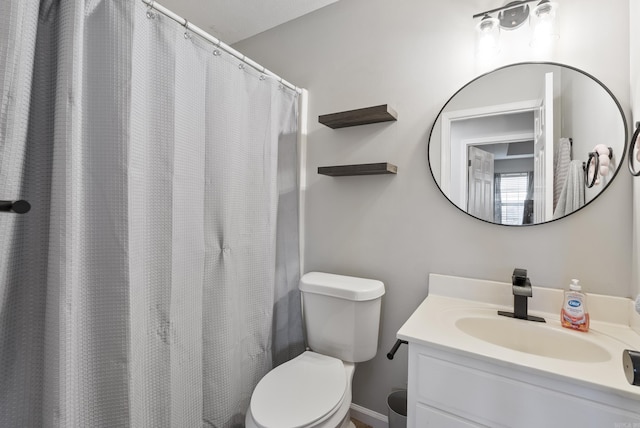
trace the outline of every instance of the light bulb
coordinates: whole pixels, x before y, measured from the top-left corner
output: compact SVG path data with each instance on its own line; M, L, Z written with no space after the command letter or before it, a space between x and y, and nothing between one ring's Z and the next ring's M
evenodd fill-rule
M497 18L493 18L488 15L485 15L476 27L478 40L478 46L477 44L478 53L482 56L489 56L499 52L499 38L500 30L499 21Z
M532 30L532 34L531 45L542 45L547 44L559 37L555 25L555 20L556 12L558 7L556 3L550 2L547 0L543 0L534 8L530 16L530 23Z

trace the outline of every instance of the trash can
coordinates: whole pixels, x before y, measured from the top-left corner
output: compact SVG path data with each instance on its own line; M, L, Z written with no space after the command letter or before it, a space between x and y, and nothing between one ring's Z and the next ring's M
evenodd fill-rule
M401 390L390 393L387 398L389 426L389 428L406 428L407 424L407 390Z

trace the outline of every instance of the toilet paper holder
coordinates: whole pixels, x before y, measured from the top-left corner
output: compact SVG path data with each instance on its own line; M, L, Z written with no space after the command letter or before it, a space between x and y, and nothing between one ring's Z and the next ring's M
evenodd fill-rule
M387 357L390 361L391 360L394 358L395 354L400 346L403 344L408 344L408 342L403 340L397 339L394 345L391 350L387 353Z

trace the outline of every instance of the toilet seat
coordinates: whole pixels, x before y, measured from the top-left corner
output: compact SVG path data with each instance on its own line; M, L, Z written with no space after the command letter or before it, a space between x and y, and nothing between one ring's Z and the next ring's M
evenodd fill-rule
M258 383L251 398L250 411L256 424L263 428L285 427L290 428L299 428L317 423L331 416L340 406L345 396L348 384L344 366L342 360L308 351L294 359L277 367L270 372Z

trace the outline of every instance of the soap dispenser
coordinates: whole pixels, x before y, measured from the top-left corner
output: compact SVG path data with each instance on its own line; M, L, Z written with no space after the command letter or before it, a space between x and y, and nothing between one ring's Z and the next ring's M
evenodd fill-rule
M578 279L574 279L573 278L568 290L564 292L564 300L561 312L561 323L563 327L574 329L580 331L587 332L589 328L589 316L587 308L586 296L583 292Z

